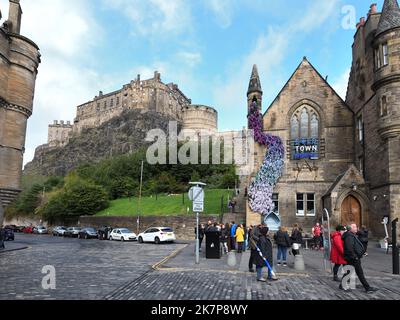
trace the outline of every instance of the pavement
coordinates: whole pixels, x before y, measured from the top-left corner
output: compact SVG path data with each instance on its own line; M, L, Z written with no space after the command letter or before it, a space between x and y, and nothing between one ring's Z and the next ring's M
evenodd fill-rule
M257 283L255 274L247 272L247 264L250 252L236 253L237 265L229 268L227 255L218 260L207 260L202 251L199 265L195 265L195 246L194 242L159 245L89 240L66 239L47 236L17 235L15 245L29 247L24 250L0 253L0 300L138 300L326 300L400 300L400 277L391 274L391 256L371 244L368 257L362 259L366 276L371 285L380 289L377 293L367 295L359 284L355 290L348 292L340 290L337 282L332 281L332 275L324 269L323 252L302 250L307 270L302 272L294 270L293 256L289 256L289 267L273 267L280 278L277 282ZM56 273L56 290L43 290L42 283L43 277L42 268L49 265L54 266Z

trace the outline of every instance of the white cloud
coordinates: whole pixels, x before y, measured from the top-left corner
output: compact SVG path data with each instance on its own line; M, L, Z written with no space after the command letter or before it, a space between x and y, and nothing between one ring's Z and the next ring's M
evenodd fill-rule
M289 24L278 27L269 27L266 32L260 35L252 49L239 61L234 62L227 71L227 75L222 79L218 79L214 92L214 98L217 108L224 112L229 112L234 108L242 107L241 112L246 113L246 96L247 88L253 64L257 64L264 89L264 100L273 99L270 92L278 92L282 85L287 79L283 79L281 71L284 62L291 47L295 44L299 37L319 28L327 20L332 17L340 0L333 0L331 1L321 1L312 3L305 11L302 15L301 21L295 19L291 20ZM224 79L230 79L227 83ZM298 57L300 62L302 57ZM265 89L268 84L268 90ZM264 101L264 109L266 105Z
M235 13L236 0L205 0L205 4L208 9L212 11L215 16L216 21L220 27L225 28L229 28L232 23L233 18Z
M350 73L350 69L347 69L340 77L333 82L332 86L335 90L342 98L344 101L346 98L346 97L348 85Z
M163 36L166 34L180 34L186 32L191 29L192 17L190 4L185 0L150 0L146 1L140 0L103 0L103 4L107 7L117 10L130 19L133 24L133 34Z
M178 52L177 57L181 62L191 68L195 67L202 62L202 57L201 53L197 52L193 52L181 51L182 52Z

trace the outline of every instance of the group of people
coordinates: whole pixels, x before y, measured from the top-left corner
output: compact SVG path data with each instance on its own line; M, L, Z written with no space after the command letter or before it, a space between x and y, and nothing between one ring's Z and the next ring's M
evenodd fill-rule
M199 232L200 250L201 252L201 246L205 236L209 232L220 232L220 242L222 243L225 254L235 249L238 253L241 253L247 249L248 239L248 229L242 224L236 224L233 220L231 223L221 224L216 222L208 221L207 225L201 224L198 226ZM197 235L197 228L195 228L195 235Z
M331 236L331 252L330 259L334 266L333 271L334 275L333 280L341 283L339 289L346 290L342 285L344 277L348 276L350 271L349 270L340 281L338 274L341 266L352 266L356 274L368 294L369 293L379 290L370 286L365 277L361 263L362 258L367 255L368 241L368 229L364 226L359 230L356 223L350 223L347 227L341 226L337 226L336 231Z

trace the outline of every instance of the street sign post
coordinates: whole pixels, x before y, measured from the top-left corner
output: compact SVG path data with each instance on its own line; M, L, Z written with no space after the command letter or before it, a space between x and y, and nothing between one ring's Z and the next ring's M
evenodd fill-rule
M200 248L199 233L199 213L204 211L204 191L202 187L206 186L206 184L201 182L190 182L189 184L194 186L189 190L189 194L188 195L190 200L193 201L193 212L196 212L196 261L195 259L196 264L199 264L199 252Z

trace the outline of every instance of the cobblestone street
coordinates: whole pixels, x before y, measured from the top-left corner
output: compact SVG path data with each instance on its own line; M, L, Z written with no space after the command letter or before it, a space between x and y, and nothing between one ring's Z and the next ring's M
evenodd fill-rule
M83 299L134 300L320 300L400 300L400 277L391 275L391 255L387 255L380 249L371 247L369 254L363 261L366 276L372 285L381 289L376 293L367 295L359 283L356 290L345 292L338 289L338 283L332 281L330 273L324 272L322 252L303 250L306 266L306 272L296 272L293 268L293 257L289 255L289 267L276 268L280 281L265 283L256 282L255 274L247 273L248 252L237 254L237 266L232 268L228 267L226 255L220 260L206 260L203 252L199 266L194 264L194 243L186 244L181 243L164 245L113 242L107 241L70 239L21 235L17 235L16 243L7 243L9 248L29 247L18 251L0 253L0 300L35 299L39 300L56 299L66 299L79 300ZM43 276L41 270L44 265L53 265L56 269L56 290L43 290L41 284Z

